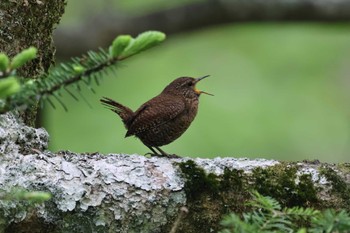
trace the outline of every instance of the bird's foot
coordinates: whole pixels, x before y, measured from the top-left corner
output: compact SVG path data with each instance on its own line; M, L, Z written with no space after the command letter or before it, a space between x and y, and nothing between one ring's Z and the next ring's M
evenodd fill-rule
M166 157L171 158L182 158L182 157L175 154L167 154Z
M148 158L150 158L156 156L163 156L158 154L157 154L149 152L143 155Z
M163 153L162 155L158 155L158 154L155 156L170 158L171 159L176 158L180 158L182 157L175 154L173 154Z
M182 157L175 154L157 154L149 152L143 155L149 158L154 157L165 157L173 159L174 158L180 158Z
M158 154L152 147L148 146L149 148L153 153L149 153L151 152L145 154L145 156L148 155L152 156L150 157L155 156L160 157L175 158L181 158L181 157L175 154L169 154L164 151L158 147L153 147L155 148L162 154Z

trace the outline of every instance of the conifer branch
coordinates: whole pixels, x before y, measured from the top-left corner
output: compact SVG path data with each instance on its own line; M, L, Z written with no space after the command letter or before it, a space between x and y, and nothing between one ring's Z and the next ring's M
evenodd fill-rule
M29 105L39 101L47 100L54 108L55 106L49 97L52 96L61 104L63 108L67 110L66 105L60 100L59 91L62 89L67 91L74 99L78 99L67 87L76 83L76 91L80 92L79 82L83 81L92 92L91 81L93 78L98 86L99 80L109 72L115 72L117 63L121 61L150 48L157 45L165 39L165 34L155 31L148 31L135 38L127 35L118 36L113 42L108 51L104 49L100 49L96 52L90 51L85 55L80 58L74 58L69 62L58 65L36 80L30 80L23 84L20 89L17 89L4 97L0 96L0 99L6 97L5 103L0 108L0 114L18 108L25 108ZM10 70L14 70L22 65L34 56L27 56L27 59L18 60L14 59L21 54L19 57L23 57L23 52L15 56L11 64L5 61L4 69L9 70L8 66L13 66Z

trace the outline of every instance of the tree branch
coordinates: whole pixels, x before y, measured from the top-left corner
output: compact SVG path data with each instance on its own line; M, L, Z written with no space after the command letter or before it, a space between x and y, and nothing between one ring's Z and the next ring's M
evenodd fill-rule
M0 115L0 184L2 201L0 201L0 230L7 232L25 232L28 228L33 232L170 232L175 221L178 232L209 232L218 230L219 222L223 215L231 211L242 214L247 208L244 204L251 198L250 192L255 189L262 194L274 197L286 207L296 205L321 209L329 207L350 209L350 164L335 165L323 164L316 161L295 163L261 159L251 160L244 158L188 159L148 158L143 156L116 154L102 155L97 153L89 154L78 154L67 151L54 153L47 151L48 135L45 130L32 128L18 122L11 113ZM14 200L11 194L16 187L32 191L44 191L52 193L53 199L42 204L30 205L26 202ZM182 206L187 206L188 214L182 217L180 222L176 220Z
M114 12L105 12L92 18L91 16L82 24L73 28L59 28L56 32L55 40L58 50L58 55L62 57L69 57L78 55L89 49L107 45L113 39L115 35L124 34L128 34L135 35L146 30L159 30L164 32L168 35L212 26L221 24L234 23L257 22L315 21L320 22L341 22L350 20L350 2L347 0L337 0L333 1L325 0L236 0L229 1L223 0L207 0L198 2L192 3L169 9L162 10L135 17L118 15Z

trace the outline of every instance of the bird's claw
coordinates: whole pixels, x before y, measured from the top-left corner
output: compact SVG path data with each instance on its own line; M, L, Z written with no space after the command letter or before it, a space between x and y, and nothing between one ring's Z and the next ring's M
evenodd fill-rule
M182 157L175 154L157 154L149 152L145 154L144 155L144 156L157 157L166 157L171 159L176 158L180 158Z
M182 157L175 154L167 154L166 157L171 158L180 158Z

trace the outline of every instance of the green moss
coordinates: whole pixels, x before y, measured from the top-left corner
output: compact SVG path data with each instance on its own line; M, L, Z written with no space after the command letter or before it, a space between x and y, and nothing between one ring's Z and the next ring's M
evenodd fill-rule
M310 175L308 174L304 174L300 176L297 175L298 168L295 164L295 166L286 165L282 163L271 167L265 168L257 168L253 170L253 189L255 189L261 194L266 196L270 196L276 199L281 202L283 206L291 207L292 206L319 206L319 201L316 194L317 192Z
M60 229L56 232L63 233L79 232L90 233L101 233L106 232L106 228L102 225L98 226L95 224L91 218L92 215L95 210L91 208L84 214L80 212L70 211L69 211L62 215L63 219L63 220L62 224L58 224L59 228Z
M350 173L350 163L341 163L337 165L337 168L343 172L344 173Z
M224 173L220 182L220 191L224 192L229 190L232 191L240 191L245 190L244 184L244 171L235 169L231 170L227 168L225 168L224 171Z
M196 165L194 161L190 160L179 164L181 170L183 175L186 179L185 187L184 188L188 199L187 203L189 211L189 215L184 220L179 230L180 233L185 228L187 233L196 232L218 232L219 223L223 215L233 211L241 213L246 208L244 205L246 199L250 197L246 185L249 183L245 182L244 172L241 170L231 169L225 168L223 175L218 176L212 173L208 173L203 169Z
M214 174L206 174L206 173L203 169L198 167L192 160L187 160L189 161L184 162L179 165L186 180L185 186L184 188L187 195L187 198L192 199L194 199L199 196L203 193L207 193L211 195L215 195L215 194L218 190L219 183L217 179L218 177Z
M336 195L339 199L338 202L340 202L335 204L338 205L345 209L350 210L350 186L346 183L345 179L338 175L334 169L334 168L329 167L325 166L321 168L320 173L320 174L325 176L327 180L331 183L331 192ZM344 171L344 169L349 169L349 165L348 163L345 167L343 163L339 169Z
M43 233L50 232L57 232L56 229L57 229L55 225L51 223L46 222L43 218L39 218L33 214L29 217L19 223L13 222L5 229L1 232L7 233L11 233L16 232L20 233L27 232ZM29 231L27 230L30 229Z
M270 196L276 199L281 203L283 207L301 206L308 207L318 207L322 204L317 195L317 190L309 174L298 175L298 165L281 163L277 165L265 168L256 168L249 174L241 170L225 168L223 175L217 175L208 173L202 168L196 165L195 161L189 160L179 164L181 170L186 180L185 186L185 190L188 199L187 203L189 210L189 214L183 221L183 227L178 230L185 229L187 233L196 232L216 232L218 224L223 215L232 212L240 214L248 211L250 207L245 204L252 198L250 194L254 189L264 196Z
M224 168L224 175L218 176L212 173L207 174L204 169L197 166L193 160L189 160L179 164L181 170L183 174L186 179L185 187L185 191L187 195L187 198L196 198L200 196L205 193L212 196L216 196L222 192L233 191L241 191L245 190L243 178L244 178L244 174L243 170L232 169Z

